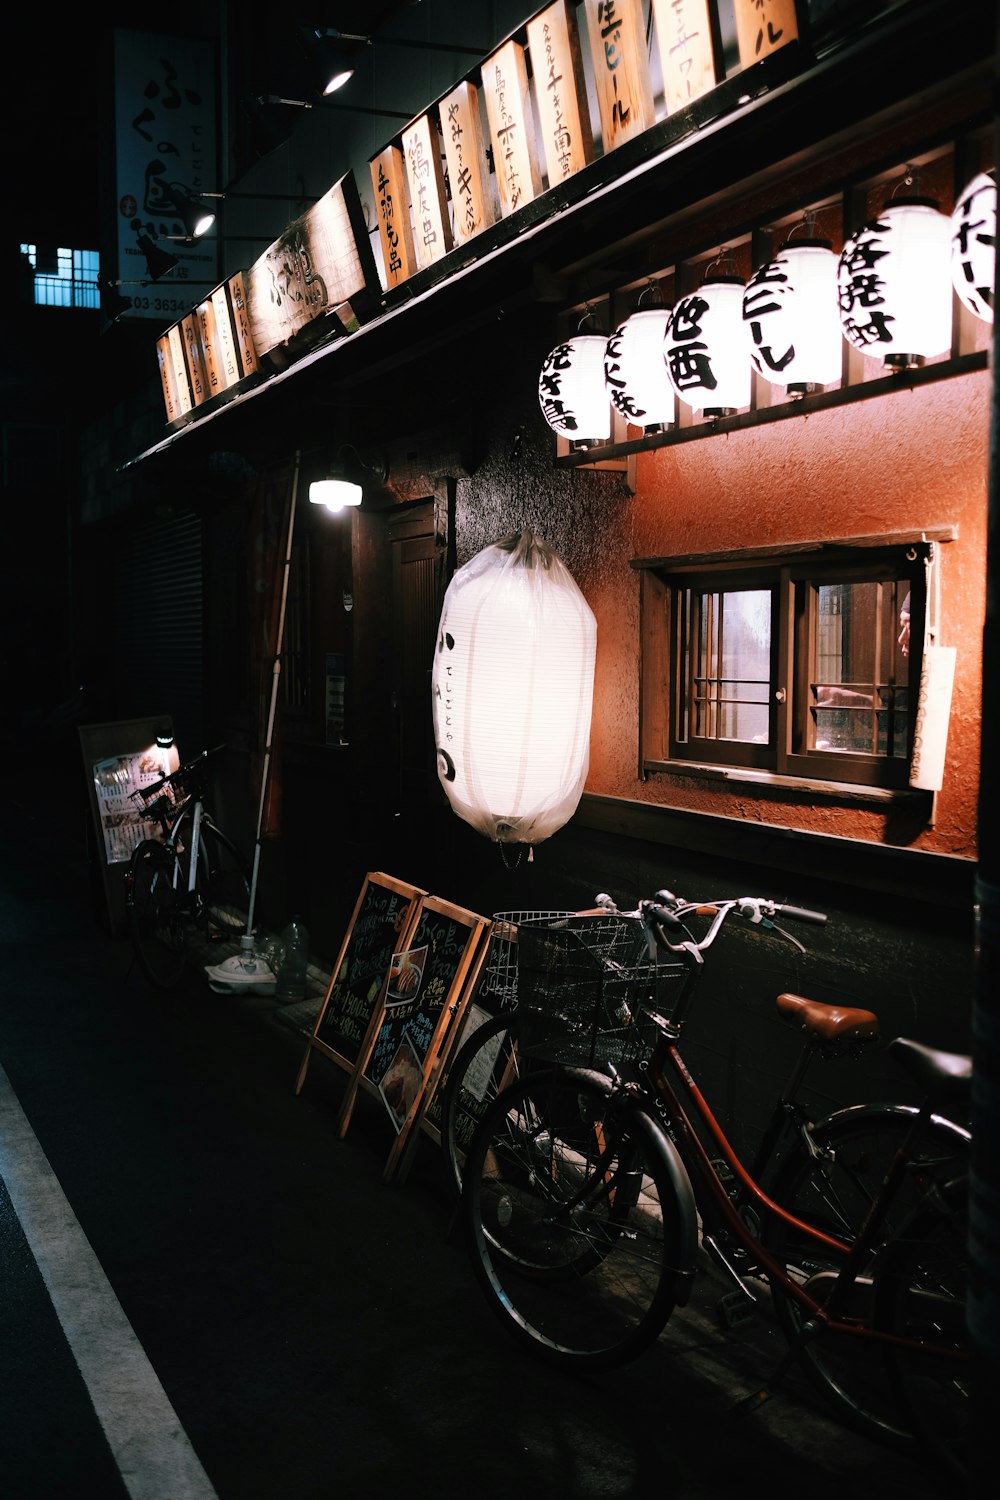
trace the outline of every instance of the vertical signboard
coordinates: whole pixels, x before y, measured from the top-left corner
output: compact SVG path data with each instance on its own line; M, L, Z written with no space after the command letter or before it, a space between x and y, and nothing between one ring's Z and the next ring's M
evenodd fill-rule
M585 11L605 155L655 124L655 114L645 46L645 30L641 0L585 0Z
M390 290L413 275L417 267L412 234L403 155L399 147L391 144L370 162L370 172L377 205L378 225L386 288Z
M251 325L245 281L242 273L236 272L230 277L227 286L231 323L237 361L241 378L254 373L258 370L258 360Z
M502 217L507 217L540 195L541 187L524 49L515 41L509 41L483 64L481 76L492 144L495 175Z
M467 242L496 221L497 215L485 154L478 90L466 80L462 82L440 102L439 110L447 164L453 211L453 226L456 243Z
M799 31L795 0L733 0L741 68L747 68L778 49L798 39Z
M452 247L453 242L449 218L438 128L428 115L422 115L403 134L403 146L413 214L413 237L418 263L424 268L442 258Z
M217 240L211 237L186 247L173 238L185 234L173 203L173 192L217 191L215 48L213 41L118 29L114 33L114 141L118 274L122 280L139 282L150 278L140 238L161 242L180 263L176 289L168 283L158 284L156 298L137 298L123 317L182 317L193 301L184 280L214 285L218 280Z
M591 160L593 152L591 125L575 10L570 10L566 0L557 1L527 23L527 30L542 148L550 188L572 176Z
M711 22L708 0L653 0L653 12L663 79L664 95L668 114L674 113L713 88L717 82Z
M169 334L165 333L158 338L156 344L158 366L161 378L165 410L168 423L177 420L182 414L178 396L176 378L170 346Z
M169 356L172 370L178 417L186 416L192 409L192 402L180 325L175 323L167 332Z
M193 405L198 406L204 403L209 393L205 365L196 313L191 312L181 320L181 332L192 395Z

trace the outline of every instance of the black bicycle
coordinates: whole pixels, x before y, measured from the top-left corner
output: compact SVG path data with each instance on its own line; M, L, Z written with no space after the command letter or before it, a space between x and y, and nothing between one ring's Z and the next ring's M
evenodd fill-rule
M130 930L137 960L149 982L160 989L173 989L182 979L192 941L198 936L210 941L235 941L245 930L250 901L251 864L213 818L206 805L210 762L227 748L222 743L180 766L177 770L131 795L142 802L137 807L137 819L158 824L159 836L138 841L126 872L126 901Z

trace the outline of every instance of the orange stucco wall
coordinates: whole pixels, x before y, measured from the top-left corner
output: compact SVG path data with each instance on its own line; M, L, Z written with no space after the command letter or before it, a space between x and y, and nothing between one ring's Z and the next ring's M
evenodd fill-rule
M533 453L499 437L490 462L460 492L457 531L460 563L503 534L529 524L561 553L591 604L599 621L595 700L587 791L881 843L887 842L975 858L985 577L986 500L991 375L984 370L732 433L669 446L637 456L636 494L630 496L614 474L554 469L551 435L532 424ZM944 787L936 799L933 826L913 819L913 810L662 773L640 780L638 764L639 576L631 564L636 559L946 526L958 527L958 540L942 545L941 644L958 648Z

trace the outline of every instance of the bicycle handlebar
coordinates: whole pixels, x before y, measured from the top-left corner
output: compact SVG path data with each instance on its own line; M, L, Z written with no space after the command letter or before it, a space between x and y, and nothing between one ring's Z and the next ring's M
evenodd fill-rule
M178 766L176 770L168 774L146 787L138 788L129 794L131 798L142 797L147 799L154 796L166 786L190 776L195 769L204 764L210 758L227 748L226 742L222 742L208 750L204 750L191 760Z
M747 896L710 901L688 902L662 890L655 900L641 900L636 912L622 914L641 917L652 947L666 948L672 952L683 952L700 961L701 954L710 947L728 916L734 912L746 921L776 931L798 947L803 946L777 924L777 917L823 926L828 919L825 913L788 903L778 903L768 898ZM686 925L686 919L693 916L712 917L710 927L700 940L693 939Z

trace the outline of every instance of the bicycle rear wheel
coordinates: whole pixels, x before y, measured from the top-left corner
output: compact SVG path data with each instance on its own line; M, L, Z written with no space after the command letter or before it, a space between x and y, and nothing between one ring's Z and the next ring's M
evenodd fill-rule
M237 943L245 928L249 909L250 887L250 872L241 854L214 824L206 820L202 822L196 887L196 897L199 914L208 939ZM255 905L255 927L261 927L260 901Z
M443 1094L441 1134L449 1186L460 1196L466 1151L486 1109L501 1089L520 1078L516 1012L504 1012L488 1019L463 1040L453 1062L449 1067Z
M770 1193L774 1201L797 1216L848 1244L854 1242L881 1188L893 1157L911 1129L917 1110L909 1106L864 1105L842 1110L815 1125L810 1132L811 1150L804 1146L784 1164ZM776 1281L771 1287L776 1316L809 1375L845 1421L868 1436L901 1448L912 1447L915 1434L885 1360L869 1342L823 1332L813 1338L802 1338L807 1314ZM949 1180L967 1162L969 1132L936 1116L921 1136L919 1160L910 1170L873 1249L872 1267L859 1276L845 1318L861 1326L874 1326L873 1274L881 1248L913 1211L932 1182ZM794 1280L824 1301L832 1290L841 1261L834 1252L803 1238L790 1226L774 1221L767 1226L765 1244Z
M923 1448L944 1471L959 1479L966 1479L971 1408L971 1358L955 1358L970 1353L966 1319L968 1181L964 1177L932 1194L889 1245L875 1282L875 1321L877 1327L909 1339L919 1339L926 1352L892 1346L886 1351L895 1389Z
M581 1369L610 1368L636 1355L659 1336L678 1298L679 1270L694 1263L694 1203L681 1205L656 1124L598 1077L578 1070L538 1073L504 1090L487 1108L466 1155L462 1192L463 1220L475 1272L493 1310L512 1335L548 1362Z
M187 908L186 875L175 852L156 840L143 840L133 850L127 878L127 906L131 936L138 963L147 980L157 988L173 989L183 976L191 931L190 916Z

